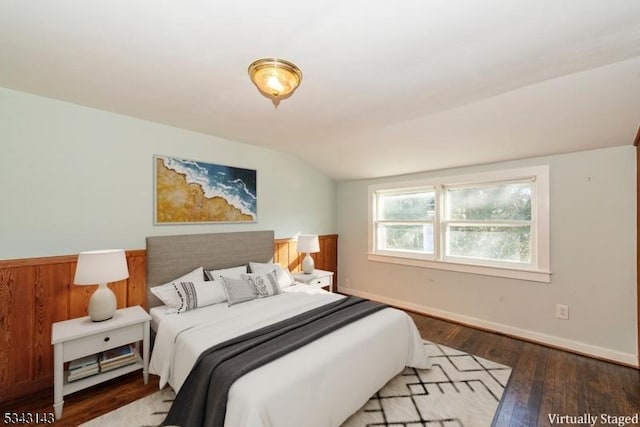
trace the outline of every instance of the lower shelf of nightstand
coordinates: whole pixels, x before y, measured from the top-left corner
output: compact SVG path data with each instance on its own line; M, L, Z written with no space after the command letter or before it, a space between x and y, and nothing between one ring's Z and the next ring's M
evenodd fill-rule
M67 395L103 382L137 370L143 369L144 365L141 358L138 356L136 362L120 367L104 372L97 373L97 374L69 382L66 378L68 376L68 372L65 373L65 379L63 385L63 395Z

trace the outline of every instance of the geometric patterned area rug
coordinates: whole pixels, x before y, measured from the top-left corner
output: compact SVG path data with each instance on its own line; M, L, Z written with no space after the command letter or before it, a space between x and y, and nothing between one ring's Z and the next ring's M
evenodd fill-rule
M511 368L455 349L425 341L425 349L432 363L432 368L427 370L407 368L388 383L368 401L366 405L343 424L344 427L376 426L413 427L424 426L461 427L486 427L490 426L511 373Z
M486 427L490 426L511 373L511 368L476 356L441 345L425 341L424 347L432 363L431 369L408 368L391 380L358 411L343 423L342 427ZM165 418L175 396L169 386L164 389L81 425L81 427L124 426L137 426L144 427L159 426Z

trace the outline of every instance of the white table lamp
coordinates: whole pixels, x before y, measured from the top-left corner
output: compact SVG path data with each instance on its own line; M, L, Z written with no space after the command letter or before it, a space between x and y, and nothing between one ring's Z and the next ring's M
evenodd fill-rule
M309 274L313 273L315 267L314 265L314 261L310 254L320 252L319 240L317 235L299 235L297 243L297 253L307 253L302 262L302 269L305 274Z
M107 283L119 281L128 278L129 274L124 250L117 249L115 250L103 250L82 252L79 254L75 273L74 284L79 285L99 285L98 289L93 293L89 301L88 312L90 319L95 322L107 320L113 317L117 306L116 297L112 290L107 287Z

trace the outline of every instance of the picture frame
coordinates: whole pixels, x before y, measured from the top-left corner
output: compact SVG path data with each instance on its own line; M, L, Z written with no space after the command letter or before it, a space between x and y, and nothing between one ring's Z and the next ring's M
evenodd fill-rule
M257 170L200 161L191 160L165 155L154 155L154 225L178 224L227 223L257 223Z

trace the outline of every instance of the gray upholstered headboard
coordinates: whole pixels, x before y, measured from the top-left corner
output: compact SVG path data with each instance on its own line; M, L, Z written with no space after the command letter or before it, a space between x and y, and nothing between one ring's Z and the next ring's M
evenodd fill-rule
M148 289L152 287L164 284L201 266L206 269L218 269L237 266L254 262L272 262L274 250L274 231L263 231L236 232L220 233L146 237L147 277L147 307L151 308L162 304Z

